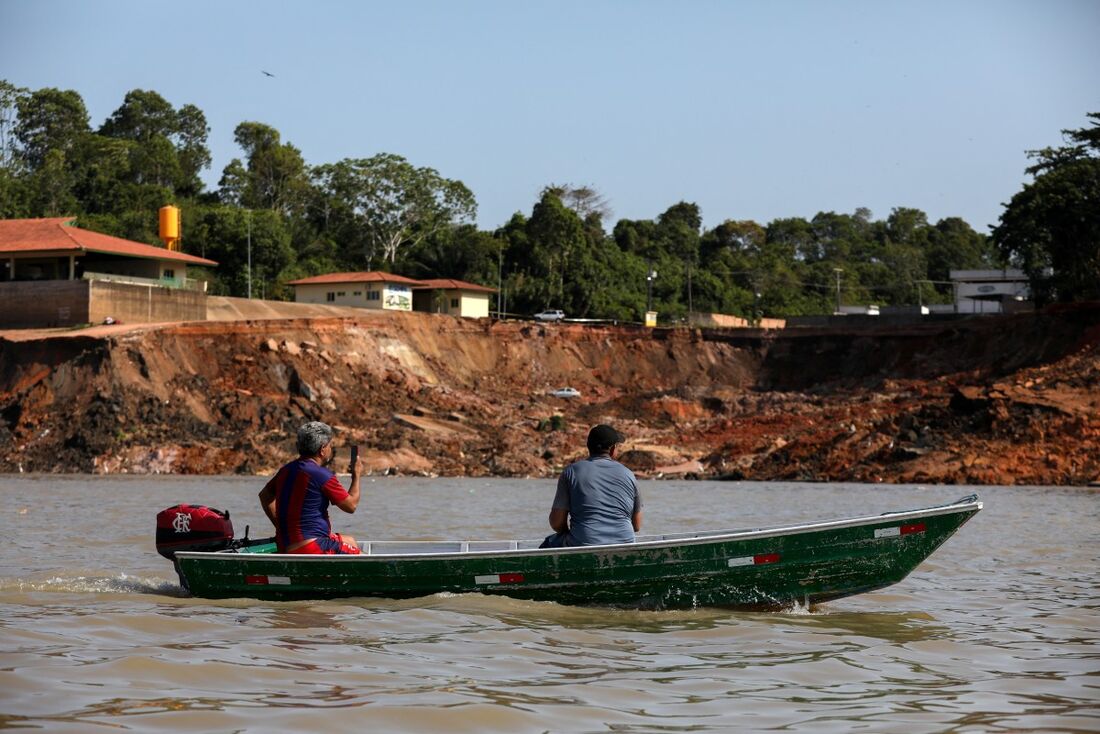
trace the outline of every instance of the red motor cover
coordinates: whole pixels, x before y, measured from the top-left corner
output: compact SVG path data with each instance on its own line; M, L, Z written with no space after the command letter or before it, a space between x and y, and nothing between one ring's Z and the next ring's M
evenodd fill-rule
M159 554L172 560L177 551L216 551L228 547L233 538L233 529L228 512L224 512L201 505L180 504L164 510L157 514L156 545Z

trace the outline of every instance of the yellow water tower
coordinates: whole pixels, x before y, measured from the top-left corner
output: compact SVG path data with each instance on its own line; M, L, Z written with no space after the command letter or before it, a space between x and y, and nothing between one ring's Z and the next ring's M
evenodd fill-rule
M163 206L159 211L159 237L164 242L167 249L174 251L178 250L178 244L181 237L180 216L180 209L172 205Z

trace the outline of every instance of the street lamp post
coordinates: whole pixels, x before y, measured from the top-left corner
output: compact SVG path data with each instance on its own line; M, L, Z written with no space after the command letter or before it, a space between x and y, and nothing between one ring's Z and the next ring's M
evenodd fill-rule
M840 268L833 268L836 276L836 307L835 314L841 314L841 274L845 271Z
M646 278L647 284L647 312L652 312L652 288L653 282L657 276L657 272L650 267Z

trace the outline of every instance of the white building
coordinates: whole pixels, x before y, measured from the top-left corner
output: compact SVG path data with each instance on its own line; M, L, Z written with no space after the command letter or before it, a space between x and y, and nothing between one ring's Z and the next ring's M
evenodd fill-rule
M962 314L979 313L1004 313L1018 310L1023 303L1030 301L1031 297L1027 276L1021 269L1009 269L992 270L950 270L950 276L955 292L955 311Z
M435 313L442 313L469 318L485 318L489 316L491 294L496 293L496 289L455 279L431 279L420 281L414 288L414 310Z
M412 289L421 282L395 274L376 271L332 273L291 281L287 284L294 287L296 302L333 305L353 306L362 308L409 311L413 308Z

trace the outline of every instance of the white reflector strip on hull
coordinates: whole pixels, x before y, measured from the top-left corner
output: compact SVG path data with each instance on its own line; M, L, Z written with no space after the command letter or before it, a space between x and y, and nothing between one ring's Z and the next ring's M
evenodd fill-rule
M249 585L291 585L291 580L289 577L281 576L253 575L245 576L245 583Z
M758 554L754 556L729 558L727 562L728 567L759 565L774 563L778 562L780 558L779 554L775 553L769 554Z
M521 583L525 580L523 574L517 573L505 573L501 574L479 575L475 576L475 584L480 585L510 584L515 583Z
M895 537L925 532L927 526L923 523L915 523L911 524L885 528L879 528L874 531L874 538Z

